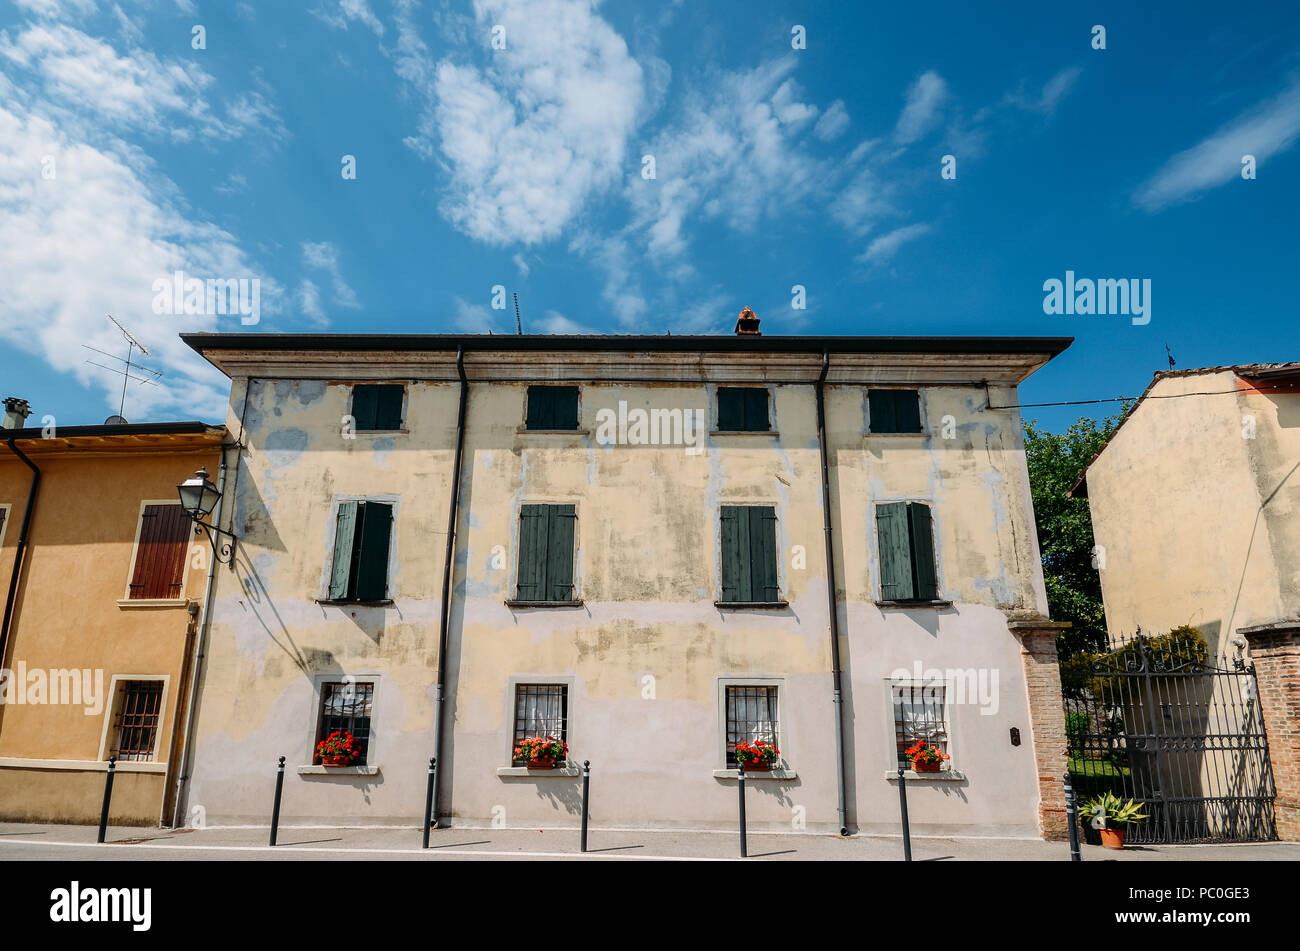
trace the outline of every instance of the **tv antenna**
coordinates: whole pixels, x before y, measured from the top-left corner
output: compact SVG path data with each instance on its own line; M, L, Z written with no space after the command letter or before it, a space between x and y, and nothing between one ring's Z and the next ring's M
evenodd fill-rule
M106 315L107 319L122 333L128 343L128 353L125 359L88 345L82 344L83 348L91 350L123 365L119 367L110 366L88 359L84 362L123 376L123 386L117 418L122 419L128 382L134 380L143 385L156 385L162 375L161 371L155 370L141 363L132 363L134 351L138 349L144 355L150 355L148 348L134 337L124 326L111 315ZM144 375L133 375L132 370Z
M522 327L518 297L517 293L513 293L515 312L516 310L517 335L522 335Z

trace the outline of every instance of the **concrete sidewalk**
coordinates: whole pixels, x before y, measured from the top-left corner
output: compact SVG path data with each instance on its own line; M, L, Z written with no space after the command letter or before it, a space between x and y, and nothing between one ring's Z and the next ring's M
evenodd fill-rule
M589 830L587 854L580 853L577 830L542 831L459 828L431 830L429 850L421 850L420 828L281 827L276 848L268 847L268 827L214 828L176 831L120 827L110 828L105 845L96 844L97 827L0 823L0 861L175 860L469 860L552 859L587 861L699 861L739 859L739 835L733 832ZM901 861L903 854L901 837L753 833L748 840L748 855L753 860L854 861ZM1023 839L946 837L913 837L913 860L1070 861L1067 844ZM1264 843L1243 845L1141 846L1118 851L1082 845L1083 861L1300 861L1300 843Z

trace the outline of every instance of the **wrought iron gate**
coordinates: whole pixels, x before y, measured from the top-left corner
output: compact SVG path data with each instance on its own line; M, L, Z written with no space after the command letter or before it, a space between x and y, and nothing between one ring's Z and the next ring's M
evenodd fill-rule
M1203 640L1177 632L1153 637L1139 633L1132 640L1110 643L1104 652L1075 655L1061 662L1071 780L1081 803L1108 790L1121 798L1144 802L1148 820L1127 826L1127 841L1136 844L1274 840L1274 785L1253 665L1243 658L1239 647L1233 656L1210 657Z

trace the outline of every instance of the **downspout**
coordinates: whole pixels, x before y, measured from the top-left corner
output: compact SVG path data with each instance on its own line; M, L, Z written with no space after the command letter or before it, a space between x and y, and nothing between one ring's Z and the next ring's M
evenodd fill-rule
M464 434L468 392L468 382L463 363L463 347L457 347L457 370L460 382L459 403L445 554L440 617L439 647L438 651L435 720L435 755L438 768L435 784L432 811L432 822L435 827L439 826L441 813L441 790L446 769L443 748L444 697L445 693L451 588L460 489Z
M41 476L41 470L15 445L15 438L10 436L7 441L9 448L33 473L29 489L24 515L16 545L13 567L4 610L2 626L0 626L0 666L4 666L18 584L24 563L24 557Z
M828 576L827 581L833 676L833 700L835 715L835 728L839 826L841 836L847 836L845 763L843 730L842 675L839 640L838 607L836 593L836 579L830 501L829 474L825 419L824 386L829 367L828 351L824 349L821 373L816 384L816 398L824 526L825 552Z

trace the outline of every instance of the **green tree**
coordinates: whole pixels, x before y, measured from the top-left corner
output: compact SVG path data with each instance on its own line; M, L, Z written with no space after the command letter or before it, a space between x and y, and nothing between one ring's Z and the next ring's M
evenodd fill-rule
M1122 415L1098 420L1082 416L1063 433L1055 434L1039 429L1035 419L1024 423L1026 455L1050 616L1055 620L1072 622L1073 627L1058 635L1058 650L1063 659L1080 651L1101 650L1105 644L1105 620L1099 574L1093 566L1094 539L1087 498L1066 497L1080 473L1117 427Z

